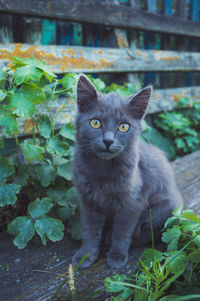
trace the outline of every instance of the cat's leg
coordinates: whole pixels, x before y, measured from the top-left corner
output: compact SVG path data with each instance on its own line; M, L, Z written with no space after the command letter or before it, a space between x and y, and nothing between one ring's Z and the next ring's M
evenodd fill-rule
M80 250L76 252L72 259L73 266L76 266L85 255L88 254L87 258L84 261L81 265L80 268L85 268L91 265L97 259L99 251L99 245L101 238L101 236L105 221L105 216L101 213L95 211L83 205L82 204L81 211L82 235L82 246Z
M139 217L142 211L141 208L137 208L134 212L127 209L123 209L116 213L114 220L112 231L111 243L111 247L108 253L107 254L107 264L113 268L119 268L126 264L128 260L128 253L130 245L132 240L132 236L134 229L135 229L138 222Z
M151 221L152 219L152 224L154 240L154 243L161 241L162 232L160 231L162 230L167 219L171 216L172 210L176 209L181 202L182 202L182 198L180 194L176 192L176 195L170 195L166 198L164 200L162 195L154 196L154 204L151 208L151 219L150 216L150 207L145 210L144 210L140 218L140 220L138 224L140 225L139 231L135 231L133 234L133 246L137 246L146 245L152 242L151 231Z

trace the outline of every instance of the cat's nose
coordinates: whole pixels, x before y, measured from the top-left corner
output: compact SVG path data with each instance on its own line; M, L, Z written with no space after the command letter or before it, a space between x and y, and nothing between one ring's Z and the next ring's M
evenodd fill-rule
M106 132L104 137L103 140L103 141L106 146L108 150L109 148L113 143L114 141L114 136L113 132L109 131L107 132Z
M108 150L109 148L113 143L114 142L113 139L105 138L104 137L103 141L107 148Z

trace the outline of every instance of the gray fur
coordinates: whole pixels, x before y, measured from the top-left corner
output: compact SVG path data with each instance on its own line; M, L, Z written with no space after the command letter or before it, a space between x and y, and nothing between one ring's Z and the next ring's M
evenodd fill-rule
M177 188L172 170L167 160L161 151L152 145L143 142L139 139L142 128L142 121L150 99L151 87L147 87L131 97L124 99L115 94L99 94L88 79L83 74L79 79L77 91L78 110L76 122L77 136L74 164L74 181L81 198L82 248L73 256L73 264L76 265L87 252L88 256L81 267L87 267L97 260L102 232L106 221L110 220L111 244L110 249L107 255L107 264L114 268L118 268L126 264L130 245L146 243L151 240L149 211L151 207L154 232L158 234L165 221L170 215L172 211L183 201ZM91 128L90 121L93 117L102 121L102 127L98 129ZM117 128L122 121L128 123L130 127L126 133L121 133ZM108 137L111 143L108 149L104 141Z

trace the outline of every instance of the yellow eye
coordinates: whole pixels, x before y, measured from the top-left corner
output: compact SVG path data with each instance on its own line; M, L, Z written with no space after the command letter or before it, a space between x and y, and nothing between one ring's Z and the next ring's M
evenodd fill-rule
M102 125L100 120L96 119L92 119L90 122L90 124L93 128L97 129L101 127L101 125Z
M120 132L124 133L128 131L129 129L129 124L125 123L121 123L118 128Z

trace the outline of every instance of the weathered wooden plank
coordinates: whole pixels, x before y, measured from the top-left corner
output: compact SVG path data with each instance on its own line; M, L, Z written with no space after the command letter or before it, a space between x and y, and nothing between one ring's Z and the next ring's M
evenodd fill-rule
M173 110L178 104L181 98L187 98L189 103L186 105L189 106L194 102L200 101L200 87L186 87L188 88L166 89L162 89L154 90L148 112L149 114L163 111L164 110ZM57 102L53 102L50 109L52 114L54 117L54 122L55 128L59 128L64 125L71 120L74 120L76 108L76 104L75 101L69 100L66 98L60 98ZM27 127L27 121L23 119L19 119L20 129L19 136L25 136L31 133L32 131L31 123L29 122ZM38 108L39 112L41 110Z
M34 16L44 18L49 18L82 22L93 23L126 28L134 28L142 30L152 31L172 34L188 35L186 36L200 37L200 27L194 22L178 19L180 18L173 18L166 16L137 10L127 6L120 6L111 4L107 1L90 0L84 1L78 0L74 1L70 0L66 1L62 0L57 1L51 0L23 0L19 1L11 0L0 0L0 11L6 13L23 14L21 15Z
M196 52L180 52L172 51L150 50L127 49L103 48L97 48L73 46L71 47L58 46L40 45L16 44L0 44L0 66L7 65L10 61L10 57L15 56L26 58L34 57L46 62L55 73L74 72L87 72L91 73L108 72L131 72L164 71L200 71L200 53Z
M10 301L14 300L21 301L49 300L61 284L63 279L58 279L57 276L67 271L68 266L71 262L71 258L81 243L73 241L66 235L64 239L60 242L54 243L48 243L46 247L34 245L33 243L29 243L25 250L18 250L12 243L12 237L7 234L0 234L0 264L5 263L9 263L9 272L0 270L0 282L1 300ZM129 275L138 258L141 254L143 248L131 248L130 253L130 258L128 264L124 267L120 269L112 269L107 266L105 259L107 247L103 245L100 254L100 259L91 267L78 273L78 279L76 285L76 300L84 300L87 296L99 288L100 294L92 300L106 300L107 295L105 294L103 280L107 277L116 273ZM200 216L200 151L199 151L180 159L172 163L176 176L178 185L183 196L186 208L192 208ZM61 292L63 297L58 300L65 300L69 291L68 285L66 285Z

